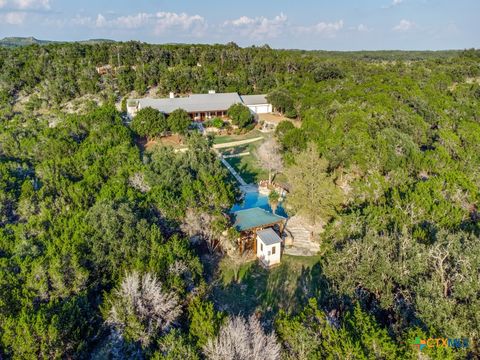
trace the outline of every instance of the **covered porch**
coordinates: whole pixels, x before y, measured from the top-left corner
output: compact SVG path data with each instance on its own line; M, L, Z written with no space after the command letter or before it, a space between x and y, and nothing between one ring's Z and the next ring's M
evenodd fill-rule
M202 111L190 112L189 114L193 121L203 121L211 119L217 117L219 117L223 119L226 118L227 114L227 110L214 110L210 111Z

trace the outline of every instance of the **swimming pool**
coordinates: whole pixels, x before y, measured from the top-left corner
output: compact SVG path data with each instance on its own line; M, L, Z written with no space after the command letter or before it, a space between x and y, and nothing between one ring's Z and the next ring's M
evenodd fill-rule
M260 194L258 191L252 191L250 192L246 192L243 199L243 203L238 203L233 206L231 210L232 212L246 209L258 207L268 211L272 212L272 209L269 203L267 195ZM275 214L285 217L288 217L287 213L280 203L277 207Z

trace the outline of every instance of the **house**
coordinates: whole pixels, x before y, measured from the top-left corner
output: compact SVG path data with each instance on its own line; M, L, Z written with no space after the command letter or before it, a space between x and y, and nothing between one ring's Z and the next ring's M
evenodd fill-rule
M217 117L225 117L230 106L239 103L244 104L255 114L267 111L271 112L272 106L268 104L265 95L247 95L241 96L237 93L217 93L212 90L205 94L194 94L184 97L176 97L172 92L168 98L152 99L154 98L129 99L127 102L127 113L130 118L134 117L139 110L143 108L150 107L158 110L167 115L175 110L180 109L186 110L194 121L201 121Z
M256 232L256 255L260 262L267 268L280 263L281 257L282 240L272 228L267 228Z

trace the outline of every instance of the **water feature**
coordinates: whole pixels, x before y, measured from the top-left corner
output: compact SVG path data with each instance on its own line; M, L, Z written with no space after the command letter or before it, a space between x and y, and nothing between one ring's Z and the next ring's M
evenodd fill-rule
M241 203L238 203L233 206L231 210L232 212L246 209L258 207L268 211L273 212L268 200L268 195L260 194L257 189L256 191L251 191L245 192ZM279 203L275 212L275 214L284 217L288 217L287 213L280 203Z

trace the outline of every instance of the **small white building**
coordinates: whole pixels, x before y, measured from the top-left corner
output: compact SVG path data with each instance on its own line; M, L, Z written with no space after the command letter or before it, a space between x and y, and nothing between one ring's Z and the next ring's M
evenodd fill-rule
M256 252L257 258L261 261L264 266L269 267L280 263L281 259L281 248L282 240L272 228L267 228L262 230L257 231L256 246Z

